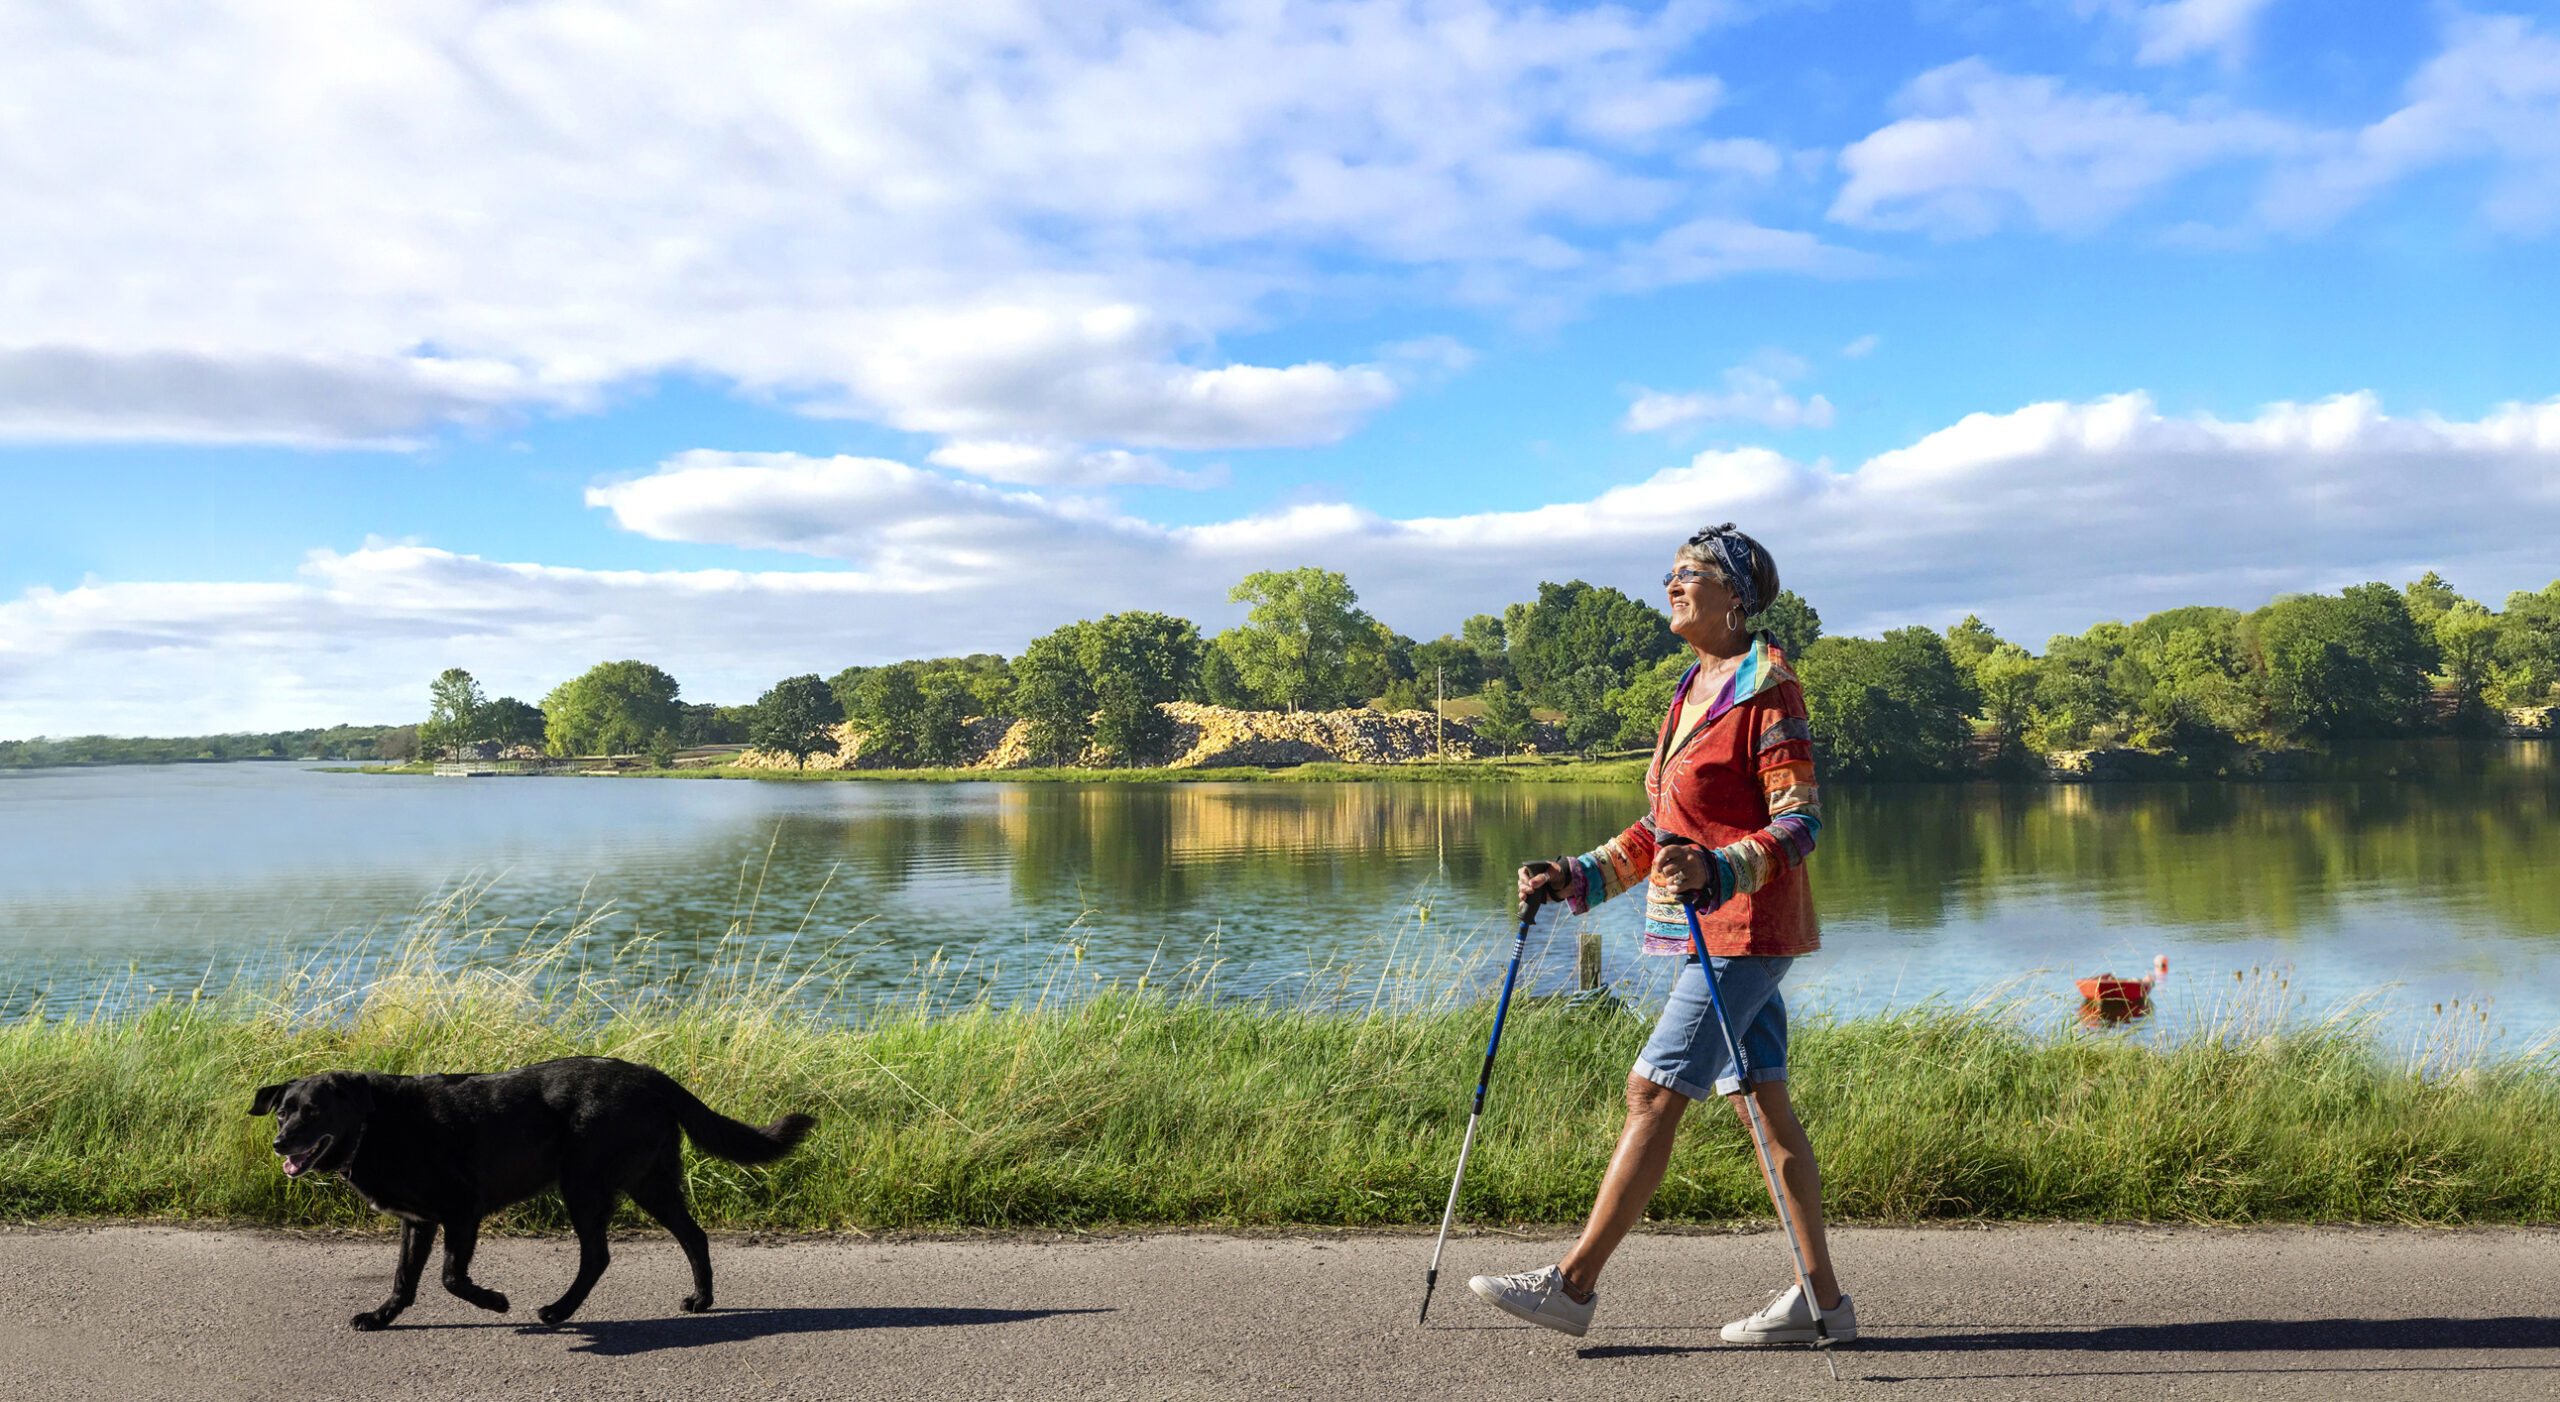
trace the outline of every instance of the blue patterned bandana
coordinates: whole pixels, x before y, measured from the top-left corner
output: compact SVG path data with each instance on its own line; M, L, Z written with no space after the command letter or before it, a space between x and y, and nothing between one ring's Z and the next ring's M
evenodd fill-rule
M1767 602L1758 597L1754 565L1757 551L1738 535L1715 532L1703 532L1690 542L1704 549L1718 565L1736 595L1741 613L1746 619L1760 612Z

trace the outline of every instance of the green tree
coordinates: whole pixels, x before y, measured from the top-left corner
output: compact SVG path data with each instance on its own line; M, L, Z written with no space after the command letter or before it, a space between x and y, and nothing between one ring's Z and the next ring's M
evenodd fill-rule
M1563 584L1541 583L1536 602L1507 611L1507 651L1515 681L1533 701L1563 708L1563 684L1584 668L1596 666L1609 672L1612 687L1681 647L1661 612L1612 588L1598 588L1578 580Z
M1613 741L1622 725L1620 714L1608 704L1611 696L1621 691L1619 676L1608 667L1594 664L1585 666L1552 686L1552 691L1565 718L1563 727L1567 744L1587 754Z
M1375 702L1376 709L1389 715L1417 711L1427 711L1431 708L1433 699L1418 679L1400 678L1389 684Z
M1966 761L1970 739L1968 719L1978 701L1938 633L1918 625L1886 633L1880 640L1828 637L1817 642L1795 669L1802 683L1819 766L1827 773L1845 778L1905 779L1952 773Z
M652 736L647 747L647 754L651 767L661 770L672 769L681 747L679 739L672 730L661 729Z
M2000 642L1975 662L1970 670L1975 690L1981 701L1981 713L2006 745L2019 745L2025 740L2043 670L2037 658L2016 644Z
M1029 742L1034 754L1054 764L1077 762L1090 742L1096 702L1089 671L1080 657L1079 625L1067 625L1032 641L1013 664L1015 707L1030 727Z
M918 680L914 751L926 765L953 766L963 762L968 746L967 719L981 704L974 682L987 673L973 673L947 667L927 672Z
M2111 621L2096 625L2081 636L2057 635L2049 639L2037 680L2028 742L2038 750L2079 749L2103 738L2113 738L2130 731L2129 705L2118 686L2118 664L2128 647L2130 634L2123 624Z
M2279 713L2304 734L2324 739L2400 734L2417 721L2430 687L2427 676L2437 662L2433 640L2421 637L2400 592L2383 583L2354 586L2336 596L2302 595L2279 599L2250 618L2255 645Z
M2404 600L2412 620L2421 628L2432 629L2439 618L2465 600L2435 571L2431 570L2404 588Z
M1234 655L1230 630L1214 639L1204 648L1202 663L1195 684L1195 699L1206 704L1240 710L1259 709L1264 704L1245 681Z
M1343 665L1343 678L1337 697L1339 704L1362 703L1379 695L1395 682L1413 680L1414 674L1411 656L1415 643L1385 625L1373 622L1365 637L1355 638L1346 649Z
M1494 682L1488 684L1481 693L1483 712L1475 728L1478 735L1506 752L1516 751L1532 737L1535 723L1530 704L1525 697L1508 683Z
M863 729L862 756L887 766L910 766L921 762L928 746L924 695L913 669L902 664L866 669L854 686L855 707L851 714Z
M754 705L724 706L709 703L684 703L681 707L682 720L676 732L680 743L685 746L749 744L755 709Z
M481 734L482 714L486 705L480 688L468 670L449 667L430 684L430 709L428 719L417 728L420 752L433 758L486 738Z
M493 741L504 748L539 747L545 738L545 717L539 708L512 697L501 697L487 703L480 713L477 729L481 730L481 738Z
M2511 592L2501 615L2495 654L2495 699L2502 705L2516 707L2544 704L2550 699L2555 682L2560 682L2560 579L2540 590Z
M748 743L760 750L793 756L797 767L804 770L810 754L835 751L838 744L835 728L846 718L828 682L813 673L784 679L772 686L754 705Z
M973 654L961 659L960 673L964 678L975 714L986 716L1010 715L1011 711L1012 676L1010 662L1000 654Z
M625 754L641 752L658 730L675 730L681 723L677 681L664 671L644 662L627 660L600 664L555 689L543 699L547 747L553 755Z
M1092 739L1115 763L1137 764L1161 749L1171 736L1173 723L1158 706L1179 699L1197 686L1204 645L1195 626L1186 620L1150 611L1129 611L1071 625L1074 660L1085 672L1085 687L1093 702Z
M1758 613L1746 621L1750 630L1764 635L1790 659L1800 657L1823 635L1820 614L1811 604L1791 590L1784 590Z
M1945 638L1950 657L1959 667L1969 672L2000 645L2002 639L1976 615L1968 614L1961 622L1947 628Z
M1357 595L1343 574L1311 566L1285 571L1260 571L1248 576L1229 591L1229 601L1250 604L1247 623L1220 636L1247 689L1269 703L1294 709L1331 709L1351 699L1345 664L1355 646L1375 639L1374 620L1357 607Z
M1685 650L1665 657L1628 681L1626 685L1608 694L1607 705L1620 722L1611 742L1620 748L1649 747L1656 743L1681 675L1695 660L1694 654Z
M829 687L843 713L850 718L860 713L859 687L864 678L878 668L864 666L850 666L828 678Z
M2483 605L2468 599L2460 599L2434 616L2431 630L2439 658L2440 674L2457 695L2456 727L2469 731L2484 728L2490 719L2486 693L2495 676L2496 650L2501 630L2500 619Z
M1508 659L1506 623L1504 617L1491 614L1477 614L1463 620L1459 638L1475 651L1482 665L1484 681L1511 680L1511 672Z
M1414 646L1410 654L1411 669L1418 693L1427 696L1434 694L1435 676L1445 687L1445 694L1450 697L1472 695L1489 678L1483 658L1474 644L1450 635L1444 635L1438 639Z

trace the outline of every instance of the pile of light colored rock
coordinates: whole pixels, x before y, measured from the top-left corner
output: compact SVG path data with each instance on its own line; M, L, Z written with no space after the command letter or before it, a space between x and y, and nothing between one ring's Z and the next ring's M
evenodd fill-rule
M2514 738L2542 738L2560 734L2560 706L2514 707L2505 713L2509 735Z
M1473 721L1451 717L1442 726L1425 710L1387 714L1365 709L1322 712L1244 711L1177 701L1158 707L1173 724L1167 744L1159 754L1138 757L1146 767L1188 768L1289 765L1310 762L1397 763L1430 759L1441 754L1457 758L1493 756L1502 750L1477 734ZM1030 748L1030 723L1005 717L979 717L968 722L969 734L959 766L996 771L1037 767L1045 761ZM892 768L863 754L863 734L856 724L839 725L837 752L810 756L806 769ZM743 768L792 769L800 767L789 756L748 749L732 762ZM1528 749L1548 753L1562 748L1562 737L1554 726L1538 725ZM1090 749L1076 761L1079 767L1102 767L1108 757Z

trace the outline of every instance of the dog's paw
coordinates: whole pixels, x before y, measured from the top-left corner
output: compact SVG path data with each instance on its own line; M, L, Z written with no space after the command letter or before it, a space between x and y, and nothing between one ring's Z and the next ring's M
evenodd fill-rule
M541 1307L537 1312L537 1317L544 1325L557 1325L567 1320L574 1312L575 1306L565 1307L555 1303Z
M380 1331L388 1327L392 1317L378 1311L355 1314L350 1321L351 1326L358 1331L371 1332Z
M492 1312L505 1313L510 1309L510 1301L504 1293L493 1290L484 1290L470 1300L478 1307Z
M705 1312L711 1307L712 1299L708 1293L693 1293L681 1298L680 1307L684 1312L693 1313Z

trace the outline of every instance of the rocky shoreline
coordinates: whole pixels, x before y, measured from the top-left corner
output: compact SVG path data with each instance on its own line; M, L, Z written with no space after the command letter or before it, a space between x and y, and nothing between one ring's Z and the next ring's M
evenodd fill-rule
M1438 759L1483 759L1510 753L1479 734L1473 720L1457 717L1437 719L1424 710L1384 713L1369 708L1316 712L1247 711L1175 701L1157 707L1171 723L1170 739L1159 752L1138 757L1140 767L1172 769L1285 766L1315 762L1386 764ZM1029 722L1007 717L971 718L958 768L996 772L1042 767L1044 759L1031 750ZM866 735L856 722L837 726L837 751L808 757L806 770L883 769L897 767L864 753ZM729 762L747 769L801 769L791 756L750 749ZM1556 753L1566 748L1559 728L1540 724L1520 753ZM1105 767L1110 760L1096 749L1076 760L1076 767Z

